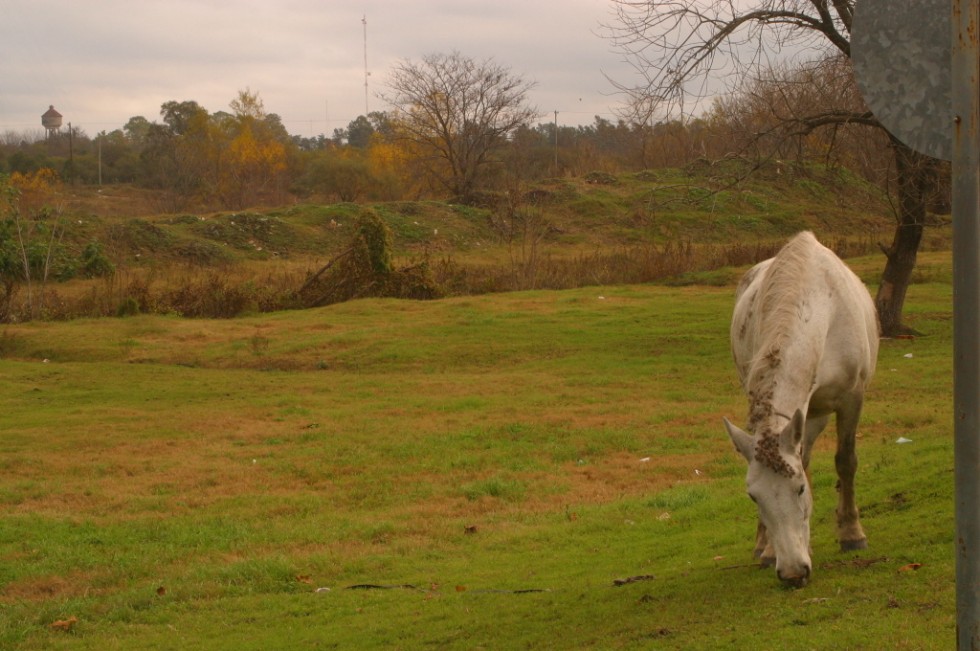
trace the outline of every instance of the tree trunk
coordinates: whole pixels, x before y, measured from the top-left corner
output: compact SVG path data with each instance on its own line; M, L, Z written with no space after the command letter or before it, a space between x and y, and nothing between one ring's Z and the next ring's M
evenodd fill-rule
M895 156L899 199L899 214L893 241L890 247L880 245L887 259L875 301L883 336L907 334L913 331L902 324L902 315L905 298L915 264L926 218L926 189L927 171L931 161L930 157L917 153L891 136Z

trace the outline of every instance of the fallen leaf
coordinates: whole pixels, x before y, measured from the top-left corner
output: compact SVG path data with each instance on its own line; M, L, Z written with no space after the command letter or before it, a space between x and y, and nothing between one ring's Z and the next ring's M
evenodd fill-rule
M454 589L458 592L464 592L466 591L466 587L462 585L457 585Z
M294 578L299 582L307 584L312 584L312 581L310 575L298 575Z
M61 630L65 632L69 632L74 626L78 621L77 617L72 616L67 619L63 620L57 620L49 625L51 628L57 630Z
M469 534L471 535L477 533L478 529L479 528L475 525L470 525L465 527L464 532L465 534Z
M167 591L165 587L161 586L156 589L156 594L159 596L163 596L165 595Z
M898 571L903 572L918 570L922 567L922 563L910 563L901 567L900 567Z

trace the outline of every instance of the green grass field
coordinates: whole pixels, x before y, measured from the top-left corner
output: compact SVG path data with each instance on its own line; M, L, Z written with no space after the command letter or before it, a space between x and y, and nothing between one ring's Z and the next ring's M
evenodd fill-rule
M731 448L720 418L744 422L745 409L726 340L734 287L619 286L424 301L363 300L320 309L218 321L151 316L6 326L0 338L0 649L67 649L576 648L589 649L948 649L954 647L951 298L948 254L927 254L909 295L905 320L927 337L883 342L859 435L858 499L870 548L841 555L834 539L833 435L824 435L814 455L813 580L804 590L785 589L770 571L753 566L754 509L744 494L744 462ZM859 272L880 267L878 257L854 261Z

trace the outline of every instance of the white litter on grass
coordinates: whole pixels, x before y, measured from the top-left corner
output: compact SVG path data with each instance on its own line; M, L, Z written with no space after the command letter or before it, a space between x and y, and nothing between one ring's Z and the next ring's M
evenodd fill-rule
M899 437L896 441L897 444L905 444L913 442L911 441L913 440L903 437Z
M913 358L913 354L912 353L908 353L903 356L903 357L907 359L911 359Z
M329 592L332 590L328 587L320 587L315 590L315 593L322 593Z
M648 462L652 459L649 457L645 457L638 460L642 463Z

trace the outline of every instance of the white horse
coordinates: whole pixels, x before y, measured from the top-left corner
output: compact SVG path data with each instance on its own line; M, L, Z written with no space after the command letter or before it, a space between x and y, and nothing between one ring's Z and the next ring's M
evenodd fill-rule
M836 468L838 479L837 533L842 551L867 548L855 501L854 478L857 465L855 437L865 389L874 373L879 341L879 327L875 308L865 286L847 266L809 232L802 232L789 241L774 257L751 268L739 283L731 328L732 352L740 379L749 402L747 433L724 419L728 434L749 465L746 481L749 496L757 503L759 518L755 553L765 567L775 564L778 578L799 588L806 584L811 572L809 523L813 505L808 470L811 448L832 414L836 415L837 435Z

